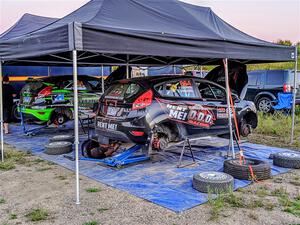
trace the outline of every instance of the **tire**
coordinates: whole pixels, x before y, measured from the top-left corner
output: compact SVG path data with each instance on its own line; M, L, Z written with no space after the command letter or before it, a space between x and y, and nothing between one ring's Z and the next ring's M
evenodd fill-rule
M243 118L241 121L239 130L241 135L241 136L246 137L250 134L251 134L251 125L246 123L248 122Z
M262 97L258 99L256 103L257 110L261 111L265 113L270 113L272 110L272 101L270 97Z
M81 147L82 151L82 156L87 157L92 157L91 154L91 149L95 148L95 147L99 146L99 143L90 139L88 139L83 142Z
M58 135L54 136L50 138L49 139L49 143L55 142L59 142L64 141L73 143L74 141L74 136L72 135Z
M269 164L267 162L259 160L253 159L246 159L246 164L240 165L240 163L238 159L231 159L233 160L228 160L224 161L224 172L229 174L231 175L235 178L245 180L252 180L251 174L249 166L250 164L251 166L256 180L262 180L269 179L271 175L271 168Z
M61 125L67 122L68 120L67 116L61 113L55 113L54 119L53 123L54 121L54 124Z
M12 108L12 110L11 117L13 121L19 121L20 119L20 113L18 111L18 105L16 104L14 104Z
M234 178L230 175L225 173L219 172L200 172L202 173L195 174L193 177L193 188L201 192L206 193L210 192L215 193L222 193L227 192L231 190L233 190L234 184Z
M55 142L49 143L45 145L45 149L44 153L48 154L49 155L59 155L68 153L72 151L72 143L63 141L59 142Z
M277 153L273 155L273 164L280 167L288 168L292 168L299 169L300 167L300 155L299 153L283 152L281 153Z

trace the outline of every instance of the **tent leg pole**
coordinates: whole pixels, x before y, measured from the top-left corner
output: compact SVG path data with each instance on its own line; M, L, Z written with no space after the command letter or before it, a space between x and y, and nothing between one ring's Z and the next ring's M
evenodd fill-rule
M1 81L0 88L0 113L1 129L1 161L4 162L4 144L3 123L3 86L2 86L3 84L2 79L3 81L2 76L2 62L0 59L0 83Z
M293 98L292 115L292 120L291 137L291 145L294 141L294 135L295 119L295 114L296 100L297 84L297 61L298 59L297 52L298 54L297 49L297 43L295 46L295 60L294 67L295 65L294 72L294 79L293 88L294 86L293 91Z
M104 85L104 68L102 64L101 69L101 78L102 82L101 80L102 84L102 92L103 94L105 90L103 89L105 88Z
M78 89L77 82L78 78L77 61L77 51L75 50L73 50L73 81L74 101L74 121L75 141L75 156L76 176L76 203L77 205L80 204L79 183L79 133L78 128L79 130L78 124L79 120L78 115Z
M126 69L126 78L129 79L129 55L127 55Z
M228 59L227 58L223 59L223 61L225 74L226 90L227 105L228 117L228 124L230 132L229 148L228 150L232 152L232 157L234 160L235 156L235 153L233 139L233 133L232 122L232 118L230 102L230 91L229 82L228 65Z

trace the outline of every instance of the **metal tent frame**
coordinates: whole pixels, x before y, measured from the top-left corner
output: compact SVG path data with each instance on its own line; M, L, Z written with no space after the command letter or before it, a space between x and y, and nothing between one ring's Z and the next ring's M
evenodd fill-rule
M78 71L78 59L77 50L73 50L72 53L73 78L74 88L73 87L74 94L74 117L75 143L74 141L75 149L76 185L76 204L80 204L80 191L79 186L80 188L79 179L79 129L78 124L79 120L78 113L78 91L77 87ZM228 124L230 132L229 147L228 151L231 151L232 157L235 158L235 152L233 140L233 131L231 113L230 114L231 109L230 104L228 68L228 58L224 58L223 61L225 71L226 93L228 113ZM294 140L295 114L295 100L297 89L298 88L294 88L293 93L293 102L292 119L291 142L295 141ZM3 127L3 98L2 83L1 81L0 90L0 115L1 127ZM294 83L294 87L296 87L297 81L297 45L295 48L295 58ZM4 163L4 143L3 128L0 132L1 140L1 159ZM129 78L129 66L133 64L128 61L121 64L127 66L127 78ZM3 61L0 61L0 79L2 82L2 65ZM101 63L103 69L104 64ZM104 86L102 86L103 90L104 92ZM25 62L27 60L21 60ZM66 60L65 58L61 60ZM162 65L163 61L162 63L158 65Z
M73 67L75 136L76 172L76 204L80 204L79 185L79 174L78 151L79 146L78 123L78 109L77 66L106 65L127 65L127 77L129 78L129 66L142 66L183 65L189 64L198 65L214 65L224 63L225 70L229 129L233 131L230 110L228 75L228 60L236 60L244 64L289 61L296 59L292 55L293 49L289 47L276 45L250 36L236 29L221 19L209 8L192 5L177 0L159 1L150 1L144 0L138 1L126 0L118 1L113 8L111 12L106 11L105 16L107 20L102 19L101 9L107 4L112 4L113 0L108 1L98 0L92 0L83 6L55 22L35 30L26 30L23 35L6 40L0 40L0 80L2 81L2 65L4 59L6 65L32 65L36 64L47 65L68 65ZM3 126L2 82L0 83L0 114L1 126ZM229 148L234 158L234 150L232 133L231 131ZM3 129L1 129L1 143L2 161L4 160ZM179 23L173 19L179 16L185 19ZM140 9L142 5L144 16L140 16ZM113 23L107 21L117 21L117 26ZM130 13L130 19L126 13ZM293 117L293 129L295 120ZM121 13L116 14L116 10ZM124 22L124 18L129 20Z

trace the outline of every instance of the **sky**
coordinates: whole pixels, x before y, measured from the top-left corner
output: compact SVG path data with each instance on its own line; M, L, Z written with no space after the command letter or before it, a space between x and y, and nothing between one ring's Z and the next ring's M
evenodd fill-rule
M290 40L295 43L300 41L300 0L182 0L186 2L203 6L211 7L214 12L224 20L242 31L258 38L273 42L279 39L285 39ZM0 0L0 33L2 33L15 23L24 13L28 13L57 18L62 17L73 11L90 0Z

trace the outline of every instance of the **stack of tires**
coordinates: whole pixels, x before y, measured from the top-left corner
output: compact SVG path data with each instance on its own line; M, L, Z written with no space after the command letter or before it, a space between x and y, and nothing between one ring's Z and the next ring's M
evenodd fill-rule
M45 145L45 149L44 153L45 153L49 155L59 155L68 153L72 152L72 147L74 140L74 136L72 135L56 135L58 136L54 136L49 139L49 143Z

